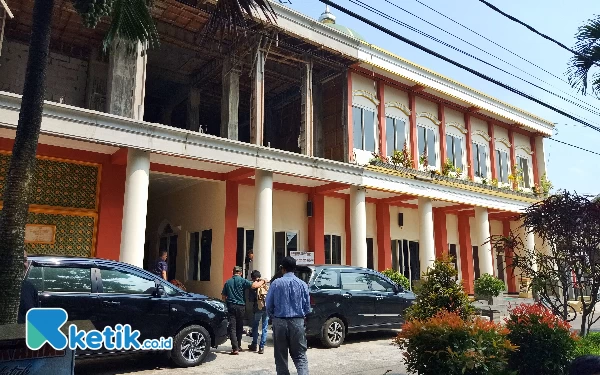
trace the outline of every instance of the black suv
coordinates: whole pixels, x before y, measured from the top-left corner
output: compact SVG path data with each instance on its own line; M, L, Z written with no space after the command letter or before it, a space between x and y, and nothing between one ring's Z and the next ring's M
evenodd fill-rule
M348 333L393 329L400 328L403 321L403 313L406 308L413 304L416 296L411 292L405 290L380 273L370 269L347 266L325 265L300 267L296 271L297 276L309 284L311 312L307 317L306 332L308 338L319 338L325 347L340 347Z
M200 364L210 351L211 346L215 348L226 341L228 322L225 305L220 301L201 295L186 292L142 269L120 262L99 259L46 256L29 256L30 265L27 274L28 280L32 282L38 290L41 307L58 307L66 310L70 320L91 320L97 330L101 331L108 326L114 327L118 324L130 324L132 329L140 331L140 340L173 337L173 347L169 354L175 364L182 367L194 366ZM85 352L82 354L109 354L105 352Z

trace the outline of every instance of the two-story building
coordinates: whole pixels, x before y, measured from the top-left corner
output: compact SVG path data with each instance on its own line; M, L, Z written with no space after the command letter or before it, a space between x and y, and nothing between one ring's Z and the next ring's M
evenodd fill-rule
M108 54L101 47L106 24L86 30L69 2L57 2L54 13L46 99L27 233L27 249L32 253L75 255L116 259L143 267L153 263L160 249L169 250L169 278L183 281L188 289L217 297L234 265L242 265L249 249L254 251L254 268L272 276L281 258L293 251L313 251L315 263L349 264L377 269L395 268L414 281L443 252L451 253L467 290L473 294L473 281L483 272L505 279L509 292L517 292L517 278L506 270L505 254L492 249L487 240L492 234L505 234L520 227L515 215L540 198L534 194L545 173L544 138L552 135L552 123L408 61L365 41L358 33L336 23L335 16L326 10L318 21L274 2L278 24L268 24L257 18L243 32L213 36L203 32L214 4L210 1L155 0L153 12L161 38L161 47L133 57L117 44ZM33 0L6 0L15 18L3 16L0 61L0 186L6 173L18 118L26 64ZM527 246L535 246L536 238L526 235Z

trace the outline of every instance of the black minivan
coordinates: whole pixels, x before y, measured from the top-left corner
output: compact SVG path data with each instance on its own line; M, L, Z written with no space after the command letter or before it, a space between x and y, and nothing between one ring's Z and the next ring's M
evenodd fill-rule
M359 267L335 265L322 265L320 266L299 266L296 272L297 276L309 284L311 312L307 317L306 328L306 335L310 338L319 338L324 346L331 348L340 346L348 333L352 333L400 328L403 322L403 311L414 303L415 295L410 291L405 290L382 274L373 270Z
M26 277L38 290L41 307L53 307L66 309L70 320L91 320L97 330L102 331L106 326L114 327L118 324L130 324L133 330L140 330L140 340L173 337L173 347L169 354L175 365L186 367L199 365L207 356L211 348L223 344L227 339L228 320L224 303L201 295L186 292L142 269L120 262L91 258L82 258L55 256L29 256L28 258L30 262ZM110 354L106 352L81 352L85 355Z

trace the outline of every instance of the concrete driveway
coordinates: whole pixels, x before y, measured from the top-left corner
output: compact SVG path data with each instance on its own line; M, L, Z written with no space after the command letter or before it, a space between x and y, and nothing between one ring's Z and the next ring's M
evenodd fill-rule
M231 348L229 345L220 346L217 350L210 353L205 363L198 367L183 369L173 368L163 356L151 354L131 355L132 356L80 360L76 361L75 374L88 375L108 375L125 374L148 375L187 374L260 375L275 374L275 369L271 339L269 338L264 355L248 352L243 352L236 356L227 355ZM346 343L337 349L324 349L317 345L309 345L308 357L311 375L350 374L383 375L407 375L402 360L402 352L390 343L397 332L389 331L350 335L347 339ZM244 335L244 349L251 342L250 338ZM290 367L292 375L296 373L290 358Z

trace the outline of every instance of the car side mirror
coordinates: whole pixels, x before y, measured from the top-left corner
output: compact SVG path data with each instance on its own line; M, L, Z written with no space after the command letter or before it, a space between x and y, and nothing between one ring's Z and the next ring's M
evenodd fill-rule
M402 286L398 285L396 285L396 291L395 289L396 294L400 294L405 292L404 288Z
M153 294L154 297L162 297L166 295L166 293L164 287L159 280L155 280L155 290Z

